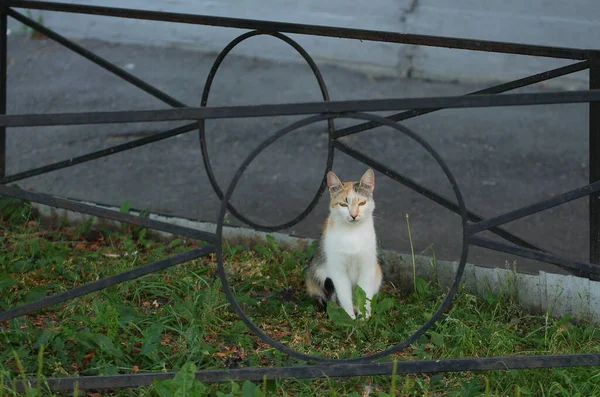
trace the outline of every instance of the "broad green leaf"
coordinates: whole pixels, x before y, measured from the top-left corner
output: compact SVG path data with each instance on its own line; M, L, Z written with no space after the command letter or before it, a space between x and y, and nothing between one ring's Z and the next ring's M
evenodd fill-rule
M444 345L444 339L442 335L436 332L432 331L430 331L431 339L432 343L437 347L443 347Z
M57 336L57 333L52 331L48 331L43 333L33 345L34 348L41 348L41 346L45 346L49 345L52 340Z
M196 383L195 373L197 368L195 364L190 362L186 362L175 376L173 380L174 383L177 387L174 396L179 397L193 397L192 391L195 381Z
M35 238L34 238L30 240L29 245L30 255L34 257L38 255L39 254L41 250L39 242L39 239Z
M367 299L365 291L358 285L355 286L353 293L353 300L358 308L360 313L365 314L366 310Z
M120 212L128 214L130 210L130 202L129 200L125 200L121 206L120 208Z
M206 388L200 381L196 380L195 380L190 391L190 395L193 396L201 396L205 395L205 392Z
M266 380L266 391L271 392L276 392L277 390L277 381L275 380ZM263 386L265 383L265 381L263 381ZM264 389L263 391L265 391Z
M327 313L331 321L335 324L342 327L347 327L354 326L354 322L352 318L335 302L329 301L327 305Z
M174 383L172 379L168 379L166 380L154 380L153 385L155 390L160 397L174 397L177 387Z
M395 306L395 302L393 299L389 298L384 298L382 301L378 302L374 308L374 313L379 314L384 314Z
M104 334L86 332L88 333L80 333L81 338L80 341L90 347L98 348L104 355L109 355L113 357L122 358L123 353L120 349L116 348L112 340Z
M257 386L253 383L247 380L243 383L242 388L242 397L255 397L257 389Z
M439 374L438 374L430 377L430 383L431 385L435 385L441 382L443 378L443 375Z
M15 280L10 278L3 278L6 276L0 276L0 293L1 291L5 291L7 290L13 286L18 284L18 281Z
M429 285L430 283L419 277L418 276L415 280L415 285L417 294L421 296L424 296L429 294Z
M47 288L47 287L43 286L45 287L37 287L32 289L27 293L25 297L24 302L25 303L33 302L43 298L46 296Z
M157 352L158 348L158 343L160 340L164 327L160 324L154 324L151 325L144 337L143 345L142 349L139 354L144 356L151 357L152 354Z
M238 396L240 392L240 387L238 383L231 381L231 392L227 395L234 396Z
M168 244L168 247L171 248L175 247L182 244L183 240L178 238L176 239L175 239Z

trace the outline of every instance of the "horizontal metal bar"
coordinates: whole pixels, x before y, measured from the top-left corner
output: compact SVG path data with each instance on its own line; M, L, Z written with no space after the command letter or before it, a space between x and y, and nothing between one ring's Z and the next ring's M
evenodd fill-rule
M545 355L447 359L434 360L396 361L396 374L411 374L441 372L485 371L491 370L532 369L563 367L581 367L600 366L600 354L575 354L571 355ZM204 370L196 372L196 379L205 383L209 383L248 380L253 381L315 378L388 375L393 375L394 362L387 362L356 364L304 365L280 367L248 368L221 370ZM53 391L65 391L72 390L76 381L80 390L93 389L105 389L149 386L156 380L170 379L175 376L175 372L145 373L118 375L50 378L43 381ZM35 381L30 379L31 384L35 386Z
M568 103L585 103L600 100L600 90L581 91L519 94L457 96L414 98L400 98L369 100L359 100L282 104L210 107L148 110L134 111L90 112L39 114L0 115L0 126L12 127L35 126L91 124L168 121L175 120L189 120L258 117L328 113L340 113L354 111L380 111L404 109L439 108L465 108L534 105Z
M30 27L55 41L76 53L114 74L144 91L165 103L175 107L185 107L185 104L172 97L158 89L94 53L51 30L39 23L9 8L7 12L9 16Z
M273 32L290 33L341 38L355 39L367 41L388 42L459 49L478 51L503 53L569 59L585 60L585 51L581 49L545 46L503 42L423 35L325 26L223 17L131 9L59 3L42 1L4 0L4 4L9 7L43 10L138 19L235 28Z
M554 69L512 81L469 93L464 95L493 94L497 94L520 88L558 77L584 70L590 68L588 60ZM378 124L371 122L367 122L337 130L336 130L332 137L335 139L378 127ZM401 121L405 120L444 109L445 108L433 108L429 109L419 109L406 111L386 117L388 119L394 121Z
M59 293L43 298L39 300L16 307L0 313L0 322L9 320L61 303L119 284L123 282L133 280L142 276L146 275L201 257L206 256L216 251L213 246L206 246L204 247L195 249L174 255L168 258L164 259L129 270L116 275L111 276Z
M61 169L118 153L152 143L183 134L198 128L198 123L194 122L183 126L150 136L142 138L94 152L90 153L67 160L57 162L8 176L0 180L0 184L6 184Z
M381 163L346 145L339 141L334 141L333 145L337 149L387 176L396 181L447 209L459 215L459 208L457 204L451 200L443 196L420 184L412 179L390 169ZM507 240L521 246L537 250L542 250L533 244L500 228L494 228L489 231ZM471 211L467 211L468 219L472 221L480 221L485 218Z
M532 214L546 210L589 195L600 191L600 181L581 187L559 195L546 200L541 201L498 216L481 221L467 226L467 234L474 234L500 225L505 224Z
M144 227L190 238L210 242L214 242L216 238L214 234L168 223L106 209L42 193L31 192L6 186L0 185L0 195L17 198L28 201L50 206L50 207L61 208L102 218L116 221L137 226Z
M591 279L597 280L599 277L589 277L593 275L600 275L600 265L596 265L584 262L571 260L552 254L521 247L507 245L503 243L497 242L484 238L476 236L471 236L469 240L470 244L489 249L514 255L526 258L549 263L557 265L578 271L585 275Z

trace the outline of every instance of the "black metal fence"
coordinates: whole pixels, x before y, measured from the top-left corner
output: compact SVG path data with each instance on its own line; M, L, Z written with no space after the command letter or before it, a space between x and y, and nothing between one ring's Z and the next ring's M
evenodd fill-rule
M227 298L241 319L262 340L292 357L318 365L198 371L197 378L202 381L250 380L391 374L393 362L374 362L405 348L431 327L450 305L458 289L471 245L556 264L577 274L596 279L600 276L600 157L600 51L442 37L185 14L170 13L25 0L0 0L0 183L0 195L16 198L210 242L206 247L192 250L14 308L0 313L0 321L5 321L216 252L218 272ZM398 344L378 353L354 359L327 359L298 352L267 336L244 313L231 292L223 266L222 241L223 221L226 211L253 228L266 231L275 231L297 224L312 211L325 189L325 177L310 204L295 219L280 225L261 225L251 221L229 203L236 185L247 167L262 150L283 136L303 126L323 120L328 120L329 134L328 160L323 175L332 167L335 150L341 151L462 217L463 234L461 258L455 279L446 298L430 319L410 337ZM457 182L440 155L420 136L402 125L400 121L448 108L494 107L589 102L589 184L554 197L487 220L466 208ZM316 64L302 47L283 33L289 33L397 43L576 60L573 64L477 91L464 96L342 101L330 101L325 83ZM12 182L64 168L197 130L200 134L200 146L206 171L214 190L222 201L216 233L208 233L167 223L95 207L46 194L29 192L5 186ZM106 60L18 12L14 8L19 8L247 29L251 30L233 40L218 56L207 78L200 108L190 107ZM146 92L173 108L160 110L6 115L7 39L7 17L11 17L70 49ZM261 34L273 36L292 46L309 64L318 82L324 101L278 105L207 107L207 101L213 79L222 61L234 47L250 37ZM191 121L190 123L148 137L11 175L5 176L5 132L7 127L116 123L167 120ZM503 229L503 224L589 195L590 229L590 263L575 261L554 254ZM213 174L206 144L204 120L275 115L310 115L282 129L261 143L243 162L225 191L219 186ZM384 125L416 141L435 159L450 182L455 198L444 197L340 141L343 137ZM600 354L577 354L573 355L474 358L397 362L397 373L416 373L583 366L600 366ZM82 389L98 389L149 385L155 379L173 377L172 372L107 376L74 377L47 379L52 390L71 390L76 381ZM587 69L590 74L589 91L494 95ZM341 129L335 129L334 120L339 118L361 120L360 124ZM507 243L495 242L477 235L487 230L503 238ZM385 110L403 111L385 118L364 112Z

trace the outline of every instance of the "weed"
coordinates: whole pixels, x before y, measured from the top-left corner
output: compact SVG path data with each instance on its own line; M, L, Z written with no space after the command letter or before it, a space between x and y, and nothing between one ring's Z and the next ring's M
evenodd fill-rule
M46 37L41 33L25 24L20 24L18 30L23 32L33 39L45 39ZM39 14L35 19L30 9L26 10L26 16L41 25L44 25L44 18L42 14Z
M228 305L215 272L215 259L212 255L0 324L0 396L14 395L17 379L38 379L27 395L40 395L44 378L54 377L178 371L173 379L154 382L154 386L133 391L117 390L108 393L115 396L211 395L215 396L312 395L340 396L391 395L497 396L512 395L600 395L600 377L593 368L521 370L398 376L395 370L387 376L323 379L201 384L193 375L198 370L299 364L253 336ZM330 303L325 314L314 310L311 300L304 293L303 270L315 247L302 252L287 251L271 236L253 250L240 246L224 246L225 265L233 293L246 313L270 336L298 351L330 358L348 358L380 351L403 340L428 320L444 298L440 286L417 277L413 269L413 292L402 294L386 286L371 300L372 314L369 319L354 321L336 304ZM189 248L193 244L177 238L166 244L149 239L143 228L123 227L118 234L96 229L92 220L76 228L63 226L53 229L42 229L25 203L13 203L0 212L2 231L0 242L0 311L135 267ZM396 361L422 359L589 352L600 352L600 333L594 324L583 321L574 323L570 317L535 316L521 310L509 285L481 299L461 289L446 314L411 346L391 358ZM364 314L366 295L357 287L353 299ZM128 202L120 210L129 211Z

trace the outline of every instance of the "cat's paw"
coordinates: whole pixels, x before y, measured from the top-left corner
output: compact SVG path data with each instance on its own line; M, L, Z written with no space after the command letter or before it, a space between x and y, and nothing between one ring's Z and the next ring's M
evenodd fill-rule
M370 302L367 302L366 309L366 313L362 313L362 310L361 312L355 304L354 306L354 313L362 320L367 320L369 319L371 315L371 311Z

